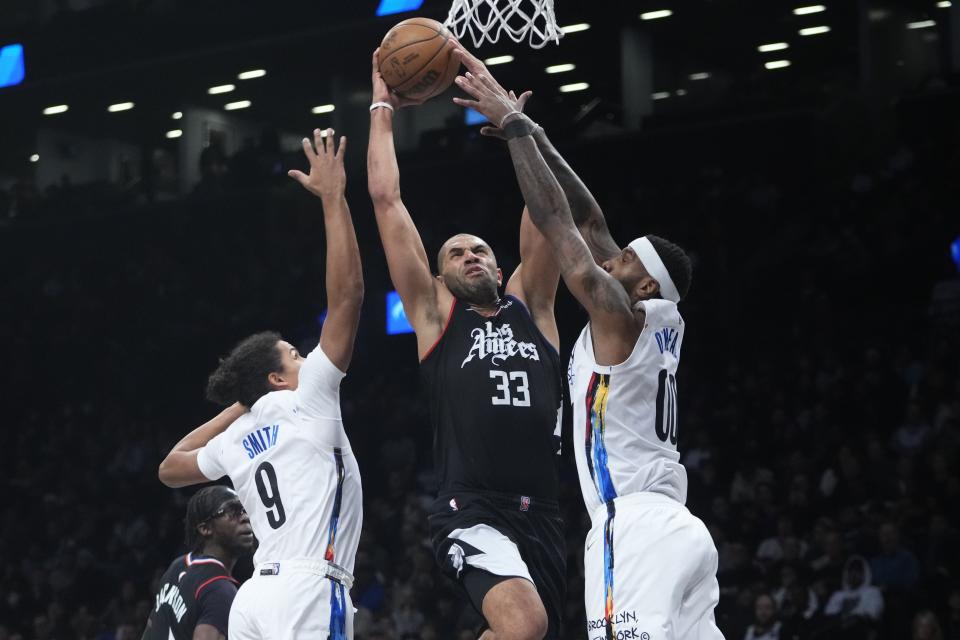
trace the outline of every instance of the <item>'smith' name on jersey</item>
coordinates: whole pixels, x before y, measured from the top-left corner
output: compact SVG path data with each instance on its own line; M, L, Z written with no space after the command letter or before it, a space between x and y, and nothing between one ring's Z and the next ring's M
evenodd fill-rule
M258 455L264 452L268 449L276 445L278 440L279 424L275 424L259 428L245 436L242 441L242 445L249 459L253 459Z
M484 328L474 328L470 334L474 342L467 356L461 364L461 369L469 362L476 358L483 360L489 356L492 364L499 365L508 358L518 356L536 361L540 360L537 345L529 342L519 342L514 339L512 329L508 323L494 328L493 322L487 321Z
M168 583L163 585L160 591L156 596L156 603L155 610L159 612L161 605L166 604L170 606L178 623L180 622L187 608L177 586Z

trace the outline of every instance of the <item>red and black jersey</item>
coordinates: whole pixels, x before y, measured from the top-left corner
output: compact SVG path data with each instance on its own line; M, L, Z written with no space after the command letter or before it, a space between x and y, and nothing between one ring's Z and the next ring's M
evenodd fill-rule
M434 455L441 496L463 491L499 493L534 497L550 501L557 501L562 381L559 354L538 329L524 304L517 298L508 296L501 300L498 312L490 317L479 314L464 302L455 299L443 334L421 363L434 433Z
M162 577L142 640L192 640L195 627L200 624L208 624L217 628L226 637L230 606L236 594L238 583L218 559L190 553L175 559Z

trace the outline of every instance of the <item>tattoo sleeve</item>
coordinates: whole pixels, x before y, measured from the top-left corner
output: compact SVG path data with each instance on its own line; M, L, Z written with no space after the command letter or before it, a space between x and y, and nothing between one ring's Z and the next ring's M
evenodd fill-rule
M542 128L538 128L533 136L538 148L547 164L557 179L567 197L574 222L583 236L595 259L599 263L620 254L620 248L613 239L610 233L602 210L587 187L553 145Z
M529 135L512 139L508 143L517 178L527 207L534 223L553 246L562 275L570 290L591 313L595 310L608 313L630 313L629 299L623 287L597 266L591 253L575 224L564 191L540 152L535 141Z

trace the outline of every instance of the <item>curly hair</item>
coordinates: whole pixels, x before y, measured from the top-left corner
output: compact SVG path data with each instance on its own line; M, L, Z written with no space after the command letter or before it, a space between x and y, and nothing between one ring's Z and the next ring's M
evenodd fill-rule
M237 344L225 358L221 359L218 368L209 376L206 393L208 399L225 407L238 401L246 407L250 407L262 396L271 391L267 376L273 372L280 372L282 368L281 354L276 344L281 340L280 333L266 331L251 335Z
M680 295L681 299L685 299L690 288L692 277L692 261L681 247L663 238L653 235L645 236L651 243L664 264Z

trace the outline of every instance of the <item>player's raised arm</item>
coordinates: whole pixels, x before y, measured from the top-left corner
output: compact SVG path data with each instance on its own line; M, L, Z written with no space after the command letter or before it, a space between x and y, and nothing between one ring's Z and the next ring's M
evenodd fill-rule
M526 304L539 330L555 348L559 349L559 336L554 309L555 299L561 271L553 254L553 248L533 222L525 205L521 220L520 233L520 251L521 263L508 281L505 293L516 296Z
M303 149L310 166L309 175L293 169L287 173L322 201L326 239L326 272L327 316L321 332L320 345L327 357L340 371L346 371L351 361L364 293L362 267L357 240L345 194L346 181L344 159L347 143L346 137L341 137L337 147L332 128L322 133L316 128L312 145L308 138L303 138Z
M239 403L234 403L212 419L192 431L177 443L159 466L158 475L162 483L171 488L177 488L210 481L201 472L197 463L197 454L210 440L224 431L248 409Z
M501 127L507 139L517 178L532 220L554 249L561 273L568 288L587 310L596 329L597 342L595 350L598 363L615 365L625 360L631 352L639 332L628 295L623 286L598 266L575 224L564 192L541 154L532 136L536 125L520 112L516 101L485 75L475 76L470 72L458 78L456 83L476 100L458 100L458 104L475 108Z
M553 145L542 127L538 127L533 135L542 156L560 184L567 198L574 221L591 251L597 264L617 256L621 250L610 234L603 212L593 195L583 182ZM493 79L483 62L465 49L459 48L454 53L474 76L485 75ZM481 127L481 134L504 139L503 131L495 124ZM525 100L519 101L518 110L522 111ZM503 88L494 80L498 88Z
M429 262L419 233L401 198L398 167L394 145L393 128L394 111L407 103L390 91L379 72L376 50L373 55L372 83L373 87L373 104L371 110L371 126L367 160L369 193L373 202L377 224L386 256L391 279L401 298L407 316L417 335L419 353L421 358L441 334L445 317L439 306L448 307L452 300L451 296L432 275Z

